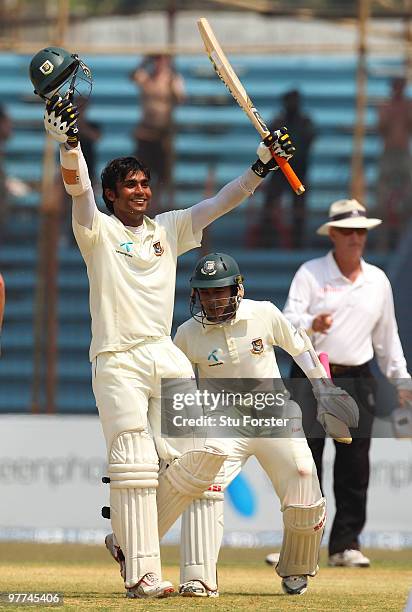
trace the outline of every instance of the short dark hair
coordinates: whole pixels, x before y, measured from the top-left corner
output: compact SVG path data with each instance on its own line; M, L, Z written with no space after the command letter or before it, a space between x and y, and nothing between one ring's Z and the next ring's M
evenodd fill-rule
M101 173L102 189L103 199L109 212L114 213L113 204L105 195L105 190L110 189L116 193L116 189L117 183L125 180L130 173L143 172L147 179L150 180L150 170L139 160L133 156L117 158L108 163Z

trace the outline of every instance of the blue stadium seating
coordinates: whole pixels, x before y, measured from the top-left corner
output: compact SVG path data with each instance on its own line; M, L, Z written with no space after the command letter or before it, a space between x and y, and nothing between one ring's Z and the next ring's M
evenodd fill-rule
M317 126L317 139L314 145L308 183L309 231L313 233L330 202L347 194L350 178L350 158L352 150L352 132L355 115L355 58L306 56L283 57L235 56L231 60L263 116L270 120L279 110L281 93L297 86L303 95L305 107ZM185 56L176 59L176 66L185 78L188 97L184 105L175 110L175 205L180 208L190 206L205 197L205 181L212 176L216 189L239 174L254 159L258 136L222 84L215 76L205 56ZM0 411L21 413L30 410L33 367L33 316L37 281L37 257L39 194L35 190L27 196L13 201L0 255L0 270L4 275L7 287L7 306L2 342L3 356L0 362ZM57 411L77 413L96 410L90 384L88 349L90 338L87 279L83 262L76 248L62 243L59 248L58 351L58 380ZM258 192L252 200L216 223L208 232L208 248L230 252L237 257L246 278L245 284L248 297L273 300L279 307L283 305L292 275L304 260L324 252L323 243L312 241L310 249L300 252L273 250L252 251L244 248L250 229L256 222L262 195ZM140 116L139 95L128 76L140 59L135 57L94 56L86 59L93 70L94 85L88 116L102 126L102 137L98 147L98 165L100 170L110 158L133 152L132 130ZM27 72L30 57L6 53L0 55L0 102L5 105L14 122L14 133L7 147L5 166L9 175L18 177L36 186L41 181L44 138L41 101L34 96ZM366 178L372 204L380 142L373 130L376 120L376 102L388 94L387 80L379 69L383 65L394 67L400 63L387 58L369 62L368 103L366 111L367 134L364 145ZM174 327L188 317L188 279L199 252L193 252L181 257L178 270ZM387 258L374 257L374 261L383 266L387 265ZM280 354L281 368L286 369L286 360Z

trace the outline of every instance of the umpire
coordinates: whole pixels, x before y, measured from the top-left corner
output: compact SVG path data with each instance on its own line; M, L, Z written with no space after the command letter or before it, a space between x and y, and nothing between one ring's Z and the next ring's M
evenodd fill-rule
M325 352L329 355L331 374L337 385L347 390L357 401L360 412L359 429L352 431L353 440L351 445L335 444L334 485L336 512L329 539L329 566L368 567L371 561L359 550L359 537L366 520L366 506L369 477L369 451L375 404L376 382L371 373L370 363L374 355L382 372L396 388L400 405L412 400L411 382L398 333L391 286L388 278L382 270L364 261L362 257L367 237L367 232L380 224L382 220L367 218L365 208L357 201L353 199L334 202L329 209L329 220L317 230L317 234L329 236L333 246L327 255L304 263L297 272L292 282L284 314L294 326L306 328L317 353ZM309 391L304 387L306 381L295 382L295 398L302 407L304 429L317 467L319 479L322 484L322 458L326 435L316 419L316 406ZM292 378L304 378L303 373L295 363L290 374Z

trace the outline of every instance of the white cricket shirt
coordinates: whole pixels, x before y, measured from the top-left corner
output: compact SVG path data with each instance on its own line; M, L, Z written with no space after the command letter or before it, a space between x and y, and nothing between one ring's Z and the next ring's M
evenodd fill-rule
M197 368L200 378L281 378L273 349L274 345L281 347L293 356L299 355L306 350L302 338L274 304L266 301L254 301L245 299L241 302L235 318L222 324L204 326L192 318L188 320L179 327L174 338L174 342Z
M142 232L131 232L115 215L109 216L95 209L91 230L83 226L73 218L73 230L82 255L86 263L90 286L90 307L92 322L92 340L90 350L90 361L101 352L126 350L146 337L170 336L173 312L177 257L190 249L200 246L202 232L193 235L190 209L167 212L156 216L154 220L144 216L144 227Z
M312 321L318 314L329 313L334 320L327 334L310 332L312 342L316 351L328 353L330 362L335 364L355 366L363 364L371 360L375 352L380 369L389 378L409 378L396 323L392 290L389 280L382 270L361 260L361 273L353 283L342 274L334 258L331 250L326 256L306 262L298 270L292 282L284 312L284 314L294 326L311 330Z

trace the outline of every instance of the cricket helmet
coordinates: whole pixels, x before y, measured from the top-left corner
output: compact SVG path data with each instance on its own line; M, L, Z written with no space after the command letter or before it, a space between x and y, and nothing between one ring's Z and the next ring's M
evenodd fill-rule
M68 84L67 91L59 92L62 97L66 95L73 95L75 90L84 97L90 96L92 78L90 69L80 60L77 54L73 54L62 48L50 46L38 52L31 60L29 71L31 81L34 87L34 92L43 98L47 99L48 94L53 93L61 89L64 85ZM79 80L85 82L89 85L89 90L87 96L84 91L79 92L78 87Z
M191 299L190 310L192 317L204 324L216 324L230 319L234 317L244 294L243 279L236 261L229 255L222 253L210 253L199 260L196 265L190 280L191 292ZM211 297L207 302L205 306L205 300L200 299L199 289L218 289L224 287L232 287L232 295L228 298ZM200 308L200 313L195 313L196 308ZM226 306L222 312L223 304Z
M236 285L242 282L243 278L240 273L239 267L236 261L229 255L222 253L210 253L199 260L196 265L190 281L190 285L192 289L199 288L204 288L223 287L232 285Z

